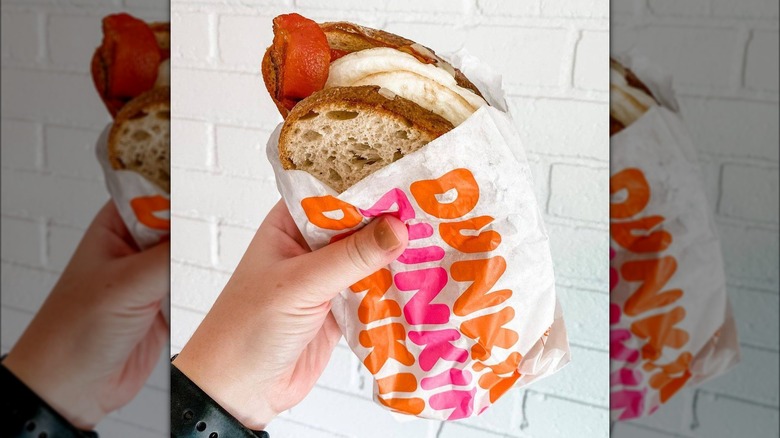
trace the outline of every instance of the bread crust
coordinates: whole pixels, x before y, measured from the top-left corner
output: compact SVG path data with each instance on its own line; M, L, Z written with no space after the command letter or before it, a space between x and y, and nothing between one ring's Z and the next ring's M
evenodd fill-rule
M370 28L347 22L326 22L318 24L325 34L331 49L342 50L351 52L380 47L394 47L409 46L417 43L413 41L392 33L377 29ZM280 67L272 61L269 46L264 54L261 65L261 72L267 89L273 101L283 118L287 118L290 112L277 98L278 78ZM447 65L455 72L455 80L458 85L472 91L479 96L484 98L479 90L460 70L453 67L446 61L438 56L430 48L420 45L430 52L436 58L437 62Z
M291 152L288 148L292 145L291 138L291 131L300 118L321 107L329 105L340 104L346 105L350 109L375 113L379 113L386 117L401 119L410 126L429 134L432 138L436 138L454 128L449 121L434 113L425 109L411 101L398 96L391 99L380 93L380 86L357 86L355 87L337 87L329 88L316 92L298 103L290 112L283 125L279 140L279 154L281 163L285 169L296 169L295 163L291 159Z
M108 140L108 155L109 161L113 168L117 170L127 170L128 168L120 159L119 142L120 134L126 122L143 115L148 112L158 109L170 111L170 87L154 88L136 97L126 104L118 113L109 133Z

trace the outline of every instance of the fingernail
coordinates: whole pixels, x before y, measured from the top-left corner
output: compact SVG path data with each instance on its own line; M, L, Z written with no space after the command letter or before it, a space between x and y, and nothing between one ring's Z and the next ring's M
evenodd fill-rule
M389 251L397 248L401 243L389 222L386 218L381 218L374 231L374 236L377 243L382 250Z

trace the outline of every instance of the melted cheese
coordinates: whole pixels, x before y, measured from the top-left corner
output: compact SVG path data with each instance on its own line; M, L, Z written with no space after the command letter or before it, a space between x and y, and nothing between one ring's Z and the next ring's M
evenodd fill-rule
M435 65L422 63L412 55L390 48L379 47L351 53L342 57L331 63L329 75L325 87L371 85L376 85L391 91L397 95L412 101L446 119L456 126L461 123L480 107L488 105L485 100L470 90L459 86L451 73Z

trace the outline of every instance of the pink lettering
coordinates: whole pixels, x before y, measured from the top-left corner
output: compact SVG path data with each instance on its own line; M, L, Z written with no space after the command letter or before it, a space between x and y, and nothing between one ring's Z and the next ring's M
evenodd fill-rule
M418 290L404 307L403 311L408 324L443 324L448 322L450 313L448 306L444 304L431 304L432 300L438 295L446 284L448 279L447 271L442 266L407 272L401 272L395 275L394 279L397 289L405 292Z
M469 384L472 379L472 374L460 369L450 369L434 376L423 378L420 383L422 388L428 390L437 388L448 385L457 385L461 386Z
M384 214L389 214L396 217L402 221L406 221L415 217L414 209L403 191L397 188L389 191L384 195L370 208L366 210L359 209L362 215L369 218L378 216ZM398 207L394 211L388 211L394 205Z
M407 224L407 228L408 232L409 240L416 240L425 238L429 237L433 235L433 228L430 224L426 223L416 223L412 224Z
M443 260L445 252L441 247L435 246L429 246L422 248L407 248L397 259L400 263L409 264L415 264L433 261Z
M628 329L610 330L610 357L613 359L633 363L639 359L640 353L638 350L629 348L624 345L624 342L632 338L632 334Z
M417 345L425 346L419 356L419 363L422 370L427 371L431 370L438 360L441 359L463 363L468 358L468 354L467 350L456 347L450 343L460 338L460 331L453 329L443 329L445 330L425 331L410 331L408 335L410 340Z
M638 417L640 416L644 406L644 396L646 392L646 388L641 390L625 390L611 393L610 400L610 409L624 409L619 419L624 420Z
M450 408L454 408L453 412L449 415L448 420L455 420L469 417L473 410L473 399L477 389L473 387L470 391L456 390L452 390L432 395L430 398L429 403L432 408L438 410L442 410Z

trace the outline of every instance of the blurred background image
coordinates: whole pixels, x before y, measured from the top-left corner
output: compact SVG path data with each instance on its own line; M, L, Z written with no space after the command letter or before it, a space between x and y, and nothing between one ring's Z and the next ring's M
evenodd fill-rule
M613 437L778 437L778 1L757 1L709 0L681 2L660 0L614 0L611 4L611 49L613 55L630 51L671 76L683 123L689 132L698 157L700 176L722 248L728 298L733 307L742 359L733 369L695 388L684 388L651 416L613 425Z
M102 40L101 19L108 14L125 11L146 21L168 21L169 2L152 0L39 2L2 0L2 319L2 352L7 353L15 343L56 282L93 217L109 198L101 168L95 156L95 145L101 132L111 120L95 89L90 73L90 59ZM98 424L96 428L101 437L159 437L168 435L168 390L169 360L166 347L153 374L133 401Z

